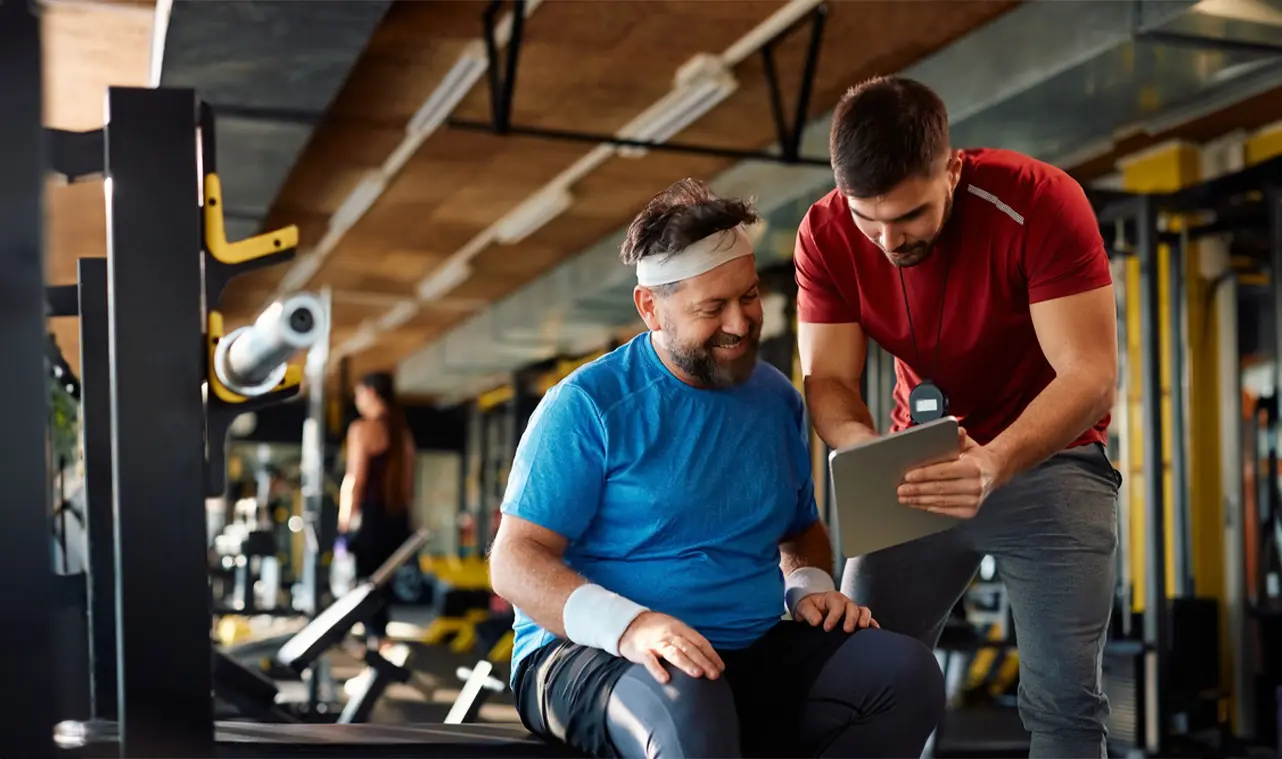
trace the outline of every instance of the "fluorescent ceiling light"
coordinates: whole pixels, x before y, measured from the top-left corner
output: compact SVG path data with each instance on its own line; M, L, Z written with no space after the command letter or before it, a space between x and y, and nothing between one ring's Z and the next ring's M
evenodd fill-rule
M377 323L378 328L382 330L393 330L411 319L418 311L418 306L414 301L406 300L401 302L378 318Z
M437 129L486 71L488 62L484 44L478 40L473 40L467 46L454 65L446 74L439 85L425 101L411 119L406 129L408 133L417 135L430 133Z
M574 201L573 196L562 187L552 187L531 196L497 223L494 228L495 239L500 243L510 245L521 241L570 208Z
M294 291L303 287L306 283L320 268L324 258L314 254L309 254L296 259L295 263L286 273L282 279L280 286L282 292Z
M1203 0L1193 7L1193 12L1228 19L1273 26L1282 26L1282 11L1261 0Z
M350 355L361 351L372 346L376 342L377 332L367 323L362 325L356 333L344 343L339 351L340 355Z
M722 102L737 89L737 81L717 56L699 54L686 63L678 72L674 89L620 130L616 136L624 139L657 143L665 142L688 127ZM636 158L646 155L646 149L635 147L620 147L618 151L622 157Z
M427 301L433 300L449 292L466 280L471 274L471 267L468 260L462 258L449 260L442 266L421 281L417 289L417 296L420 300Z
M330 229L350 229L369 209L383 192L385 188L385 180L381 172L369 172L356 186L342 204L332 215L330 219Z

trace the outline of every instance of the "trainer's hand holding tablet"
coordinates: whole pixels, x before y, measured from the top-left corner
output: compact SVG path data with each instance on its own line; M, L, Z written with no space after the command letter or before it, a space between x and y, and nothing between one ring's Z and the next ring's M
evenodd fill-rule
M903 504L929 512L964 519L974 518L985 499L996 486L997 464L990 453L971 439L963 428L958 427L959 445L959 456L954 460L924 465L907 471L898 490L899 501Z
M831 481L843 552L850 556L860 556L948 529L965 516L973 516L989 486L991 469L983 454L952 417L943 417L890 435L866 440L830 453Z

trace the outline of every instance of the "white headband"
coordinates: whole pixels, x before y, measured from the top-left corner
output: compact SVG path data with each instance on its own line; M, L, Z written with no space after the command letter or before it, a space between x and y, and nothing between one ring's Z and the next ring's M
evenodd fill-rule
M753 255L754 249L750 239L742 224L701 239L681 250L667 256L651 256L640 259L636 264L638 285L650 287L668 284L698 276L739 257Z

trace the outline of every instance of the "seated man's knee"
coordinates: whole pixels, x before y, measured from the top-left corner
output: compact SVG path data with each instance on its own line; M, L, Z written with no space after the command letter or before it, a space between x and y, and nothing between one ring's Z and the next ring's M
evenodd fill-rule
M661 685L640 665L629 670L615 686L607 708L609 737L620 756L665 759L672 757L741 757L738 722L732 690L724 679L694 678L669 666L670 681Z
M812 688L808 708L811 732L817 735L827 733L834 749L857 752L850 755L916 756L944 715L945 691L943 674L931 650L914 638L877 629L860 630L832 656ZM832 736L819 722L844 725L842 736ZM842 714L830 713L839 708Z
M878 665L866 674L870 676L876 675L879 683L891 693L898 709L912 715L918 723L927 728L927 734L933 730L944 714L946 695L944 677L939 663L931 649L915 638L879 630L868 630L859 633L866 636L870 655L875 655Z

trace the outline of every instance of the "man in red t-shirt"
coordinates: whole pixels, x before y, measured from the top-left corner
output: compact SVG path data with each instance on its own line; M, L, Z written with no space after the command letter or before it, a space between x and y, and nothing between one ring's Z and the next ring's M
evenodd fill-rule
M899 490L905 505L962 518L957 528L851 560L843 577L843 591L871 609L883 627L914 635L932 646L986 554L993 557L1010 599L1021 658L1020 709L1034 757L1104 757L1108 704L1100 685L1099 664L1114 599L1117 495L1121 480L1103 449L1117 376L1116 312L1109 263L1095 216L1080 185L1060 169L1002 149L952 150L944 104L932 90L913 80L891 77L870 80L847 92L835 110L830 147L837 189L813 205L799 229L795 258L799 297L799 341L807 402L818 434L835 449L878 434L859 390L868 339L897 357L893 430L949 413L963 425L959 460L912 470Z

